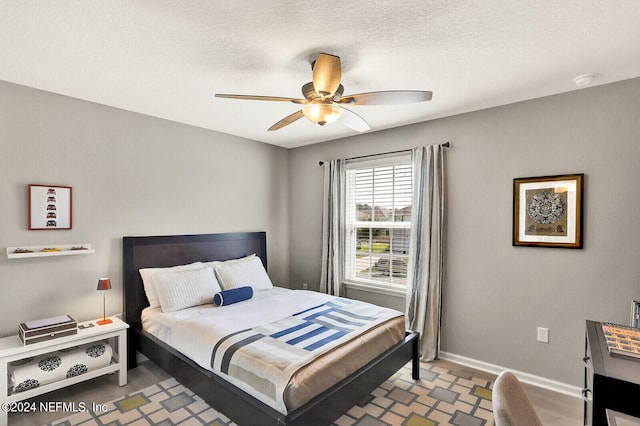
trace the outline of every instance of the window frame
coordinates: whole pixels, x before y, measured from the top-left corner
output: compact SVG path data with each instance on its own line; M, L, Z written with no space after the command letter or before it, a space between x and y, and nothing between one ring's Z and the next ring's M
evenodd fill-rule
M411 173L409 180L409 193L412 199L413 194L413 171L411 151L402 151L402 152L372 157L351 160L345 163L346 182L343 200L345 207L344 233L345 237L344 245L345 249L344 276L344 284L347 288L351 287L360 290L370 291L387 295L402 296L406 293L407 283L398 283L354 276L356 272L355 257L358 251L357 244L357 229L367 228L374 229L402 229L410 236L412 223L410 216L408 221L357 221L355 215L356 207L355 179L348 175L356 170L405 165L410 167ZM409 268L411 264L408 245L406 254L407 260L407 278L410 273ZM404 255L394 255L390 247L389 257L393 269L393 259ZM413 206L413 200L408 204ZM394 186L394 195L397 190ZM369 256L373 252L369 250Z

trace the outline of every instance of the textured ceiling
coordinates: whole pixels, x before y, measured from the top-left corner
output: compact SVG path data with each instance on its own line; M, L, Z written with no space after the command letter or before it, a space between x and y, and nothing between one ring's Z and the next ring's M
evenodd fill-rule
M275 132L266 132L271 125L300 107L293 104L213 98L215 93L224 93L300 97L300 87L311 79L310 61L319 51L338 55L342 59L345 94L382 90L433 90L433 101L414 105L362 106L351 108L366 120L374 131L577 89L572 78L585 73L597 73L592 86L640 76L640 0L548 0L526 1L500 0L427 0L309 1L291 0L171 1L149 0L89 0L27 1L0 2L0 79L65 95L285 147L294 147L357 134L338 122L321 127L303 119Z

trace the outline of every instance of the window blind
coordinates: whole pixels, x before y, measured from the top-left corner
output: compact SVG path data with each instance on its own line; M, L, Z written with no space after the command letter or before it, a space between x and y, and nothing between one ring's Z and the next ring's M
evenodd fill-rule
M412 167L409 156L402 155L383 159L379 158L371 162L363 161L352 164L347 168L346 193L347 234L346 249L347 259L345 270L347 280L374 282L384 285L399 286L406 286L412 201Z

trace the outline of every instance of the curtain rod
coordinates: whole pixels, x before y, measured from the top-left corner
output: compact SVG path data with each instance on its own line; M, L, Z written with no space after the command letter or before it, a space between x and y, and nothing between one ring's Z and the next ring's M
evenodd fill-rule
M359 156L347 158L344 160L352 160L370 157L393 154L411 151L411 149L407 149L403 150L400 150L394 151L375 154ZM450 142L448 141L440 145L445 148L450 148L451 146ZM324 161L319 161L319 166L322 166L324 163Z

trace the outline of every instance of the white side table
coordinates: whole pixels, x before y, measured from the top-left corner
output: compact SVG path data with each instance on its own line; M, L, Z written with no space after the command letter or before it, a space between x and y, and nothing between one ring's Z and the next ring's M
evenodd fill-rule
M77 334L28 345L23 345L17 335L0 338L0 426L6 426L8 421L8 412L15 411L12 407L18 407L20 401L90 379L115 372L119 372L119 385L124 386L127 382L127 329L130 325L115 317L111 317L112 323L100 326L94 321L79 323L79 329ZM73 347L106 339L110 341L113 351L111 362L108 366L73 377L25 391L13 394L8 393L8 364L15 361L48 353L67 348ZM80 328L92 323L93 327Z

